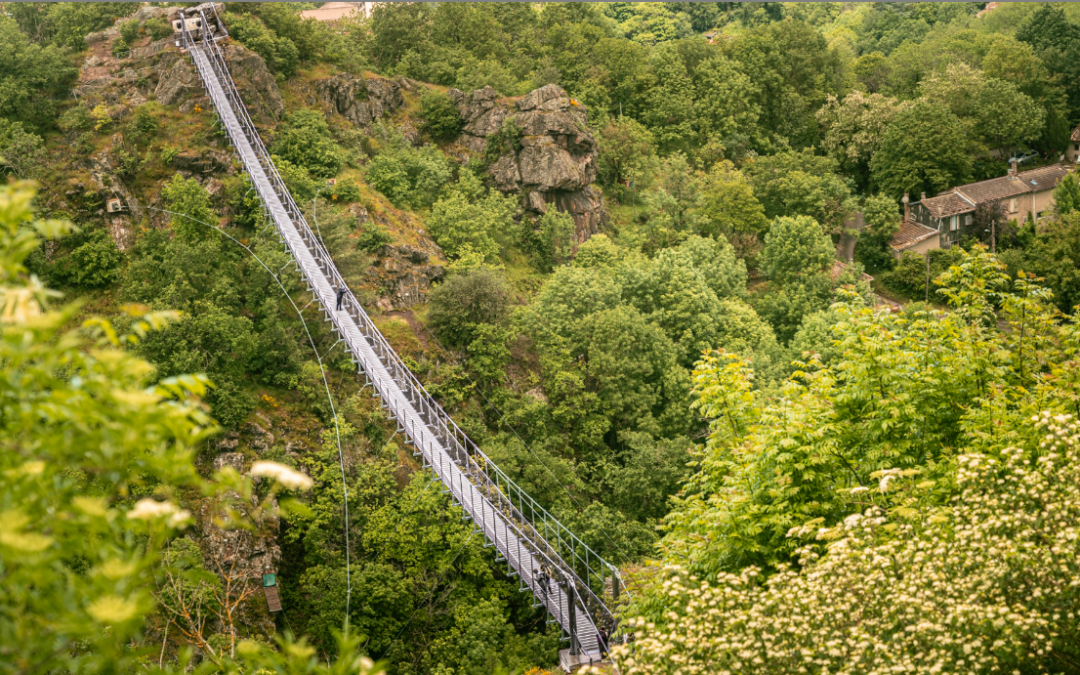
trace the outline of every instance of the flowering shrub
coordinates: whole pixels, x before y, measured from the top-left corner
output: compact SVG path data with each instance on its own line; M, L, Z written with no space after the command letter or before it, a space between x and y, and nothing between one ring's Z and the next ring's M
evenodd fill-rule
M1080 660L1080 433L1074 416L1044 412L1030 421L1043 435L1042 442L1025 448L1009 447L996 454L968 453L957 456L956 493L949 503L887 514L875 505L831 528L806 526L791 529L789 537L813 537L824 550L809 544L798 551L800 567L783 565L767 580L757 566L719 575L715 583L704 582L676 566L668 566L649 583L647 594L666 598L670 609L659 623L640 617L629 621L637 640L614 651L623 675L674 673L903 673L1075 672ZM877 486L861 488L860 495L874 498L919 479L896 471L881 473Z

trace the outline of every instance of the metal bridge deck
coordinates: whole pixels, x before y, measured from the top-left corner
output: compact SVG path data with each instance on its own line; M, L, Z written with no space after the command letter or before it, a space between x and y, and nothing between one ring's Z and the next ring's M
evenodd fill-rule
M575 632L584 654L600 662L597 626L574 586L557 584L558 577L552 578L546 593L535 578L538 571L565 577L576 572L559 557L537 544L538 530L491 488L491 481L478 480L477 465L471 458L447 451L453 431L438 419L442 409L428 400L427 391L418 391L412 373L405 374L395 353L392 360L386 352L390 348L350 293L346 295L345 310L335 311L337 285L343 283L327 252L314 237L284 189L245 111L233 108L238 99L232 81L222 81L229 75L215 44L188 44L189 52L225 129L279 233L325 313L405 434L487 539L505 559L514 574L518 575L523 590L530 590L568 634ZM573 596L575 604L573 627L568 604Z

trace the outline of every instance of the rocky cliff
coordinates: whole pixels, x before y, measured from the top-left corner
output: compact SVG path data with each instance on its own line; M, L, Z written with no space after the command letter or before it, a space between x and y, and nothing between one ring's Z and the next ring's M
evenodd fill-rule
M549 84L515 100L501 99L491 86L467 94L453 88L448 92L464 121L460 142L472 153L485 153L490 137L501 133L511 122L521 132L488 169L495 185L502 192L521 194L523 206L534 214L541 214L553 207L571 214L575 221L579 242L596 233L606 215L600 192L593 185L596 178L598 151L597 143L587 126L586 106L571 98L559 85Z
M313 88L318 101L328 113L340 115L357 126L369 128L374 121L397 110L405 104L400 85L397 81L383 78L366 78L345 73L313 82Z

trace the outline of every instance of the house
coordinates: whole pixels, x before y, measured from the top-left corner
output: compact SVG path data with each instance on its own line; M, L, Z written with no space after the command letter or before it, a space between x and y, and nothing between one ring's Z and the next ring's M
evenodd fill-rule
M959 242L963 226L971 225L977 207L984 204L1000 204L1010 219L1020 223L1030 217L1037 220L1053 206L1053 190L1074 167L1070 164L1056 164L1020 172L1015 162L1006 176L955 187L949 191L928 199L924 193L919 201L910 202L905 194L905 216L899 231L890 242L894 255L900 257L905 251L912 250L920 253L935 248L949 248Z
M309 18L325 22L333 22L348 17L369 17L376 4L375 2L328 2L318 8L304 11L300 13L301 18Z
M991 12L998 7L1002 3L996 2L988 2L985 7L976 14L976 18L981 18Z
M1080 126L1073 130L1073 131L1070 137L1070 142L1066 151L1066 160L1074 164L1080 162Z

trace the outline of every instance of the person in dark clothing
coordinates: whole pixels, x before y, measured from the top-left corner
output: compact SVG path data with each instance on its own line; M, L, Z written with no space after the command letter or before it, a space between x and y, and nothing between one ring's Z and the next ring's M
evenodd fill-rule
M542 569L535 572L534 577L536 582L536 586L546 597L550 591L549 583L549 579L545 572Z
M610 637L610 633L607 628L602 626L598 630L599 645L602 658L608 658L608 650Z
M338 311L342 310L343 299L347 291L346 287L340 287L337 289L336 302L336 310Z

